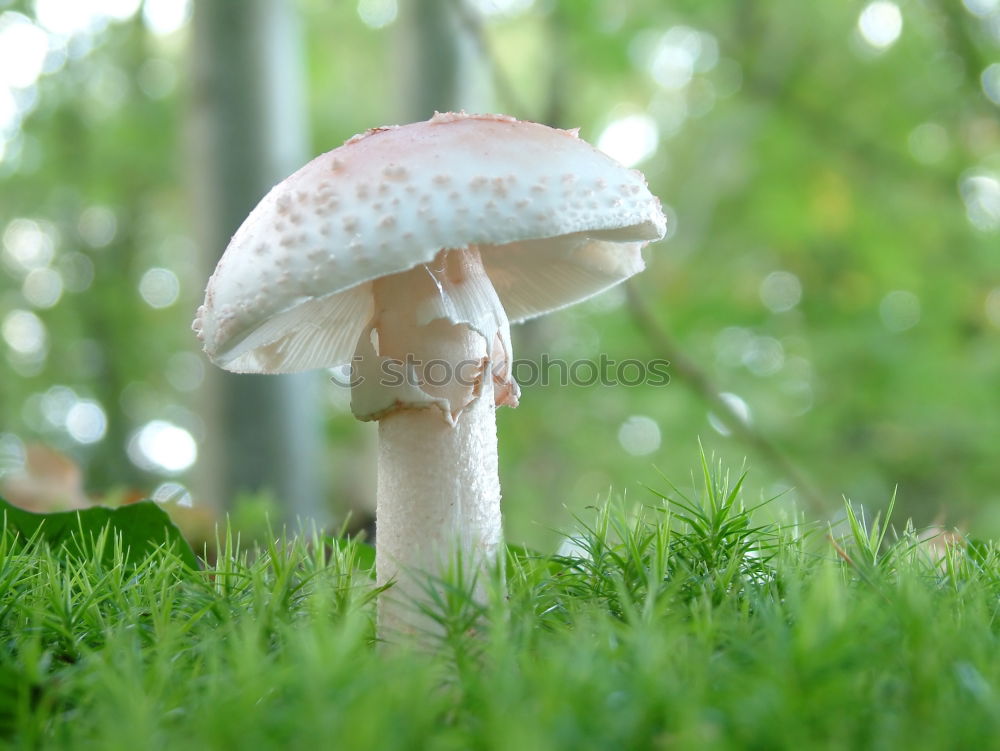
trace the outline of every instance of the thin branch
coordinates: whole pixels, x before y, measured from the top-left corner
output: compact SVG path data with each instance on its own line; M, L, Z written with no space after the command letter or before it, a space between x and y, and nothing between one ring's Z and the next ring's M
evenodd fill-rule
M672 374L690 387L710 408L731 432L733 437L749 446L766 462L795 486L814 513L829 510L823 494L799 468L766 436L746 422L722 396L720 391L712 382L707 373L683 352L668 332L656 319L632 282L626 282L625 286L629 311L637 325L660 356L670 361Z

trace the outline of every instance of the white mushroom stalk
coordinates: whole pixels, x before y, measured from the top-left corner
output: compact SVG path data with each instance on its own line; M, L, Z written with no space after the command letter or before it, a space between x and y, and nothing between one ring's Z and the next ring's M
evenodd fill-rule
M474 580L494 561L503 541L500 503L495 406L517 404L517 385L510 376L511 350L508 320L475 247L442 251L432 262L375 281L373 320L360 338L354 360L352 411L361 420L379 420L376 566L378 585L395 583L380 605L380 628L383 633L419 629L426 625L414 608L436 575L459 567L481 593L484 582Z
M379 469L376 546L379 583L396 582L380 605L381 632L415 627L403 604L421 597L422 585L460 556L469 578L480 574L502 546L495 407L517 403L509 325L586 299L642 270L641 247L664 236L665 217L640 172L627 169L579 139L576 134L502 116L445 113L421 123L372 130L311 161L268 193L239 228L213 274L194 325L208 355L219 366L236 372L283 373L353 364L352 410L359 419L379 421Z

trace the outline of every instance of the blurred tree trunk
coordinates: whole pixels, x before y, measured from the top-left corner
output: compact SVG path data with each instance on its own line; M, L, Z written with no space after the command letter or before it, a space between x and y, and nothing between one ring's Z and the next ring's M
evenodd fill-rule
M269 188L307 160L308 144L300 32L294 6L285 0L196 0L193 21L193 69L189 135L198 244L203 249L206 280L237 226ZM240 492L272 491L289 516L314 517L322 513L321 472L320 376L314 373L291 376L232 375L211 367L203 393L202 413L207 427L199 461L198 495L218 508L226 508Z
M451 111L464 109L470 112L492 112L492 87L490 82L489 61L483 60L480 47L475 36L479 20L473 9L462 0L410 0L400 4L397 42L401 109L398 116L405 121L428 119L436 111Z

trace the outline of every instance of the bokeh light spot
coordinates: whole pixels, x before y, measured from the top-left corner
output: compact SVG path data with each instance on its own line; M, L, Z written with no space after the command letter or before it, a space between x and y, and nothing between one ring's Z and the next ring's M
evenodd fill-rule
M913 293L905 290L895 290L885 295L879 304L879 313L884 326L891 332L901 332L912 328L918 324L921 316L921 306L919 298Z
M963 0L963 4L969 12L978 17L983 18L987 17L1000 10L1000 0Z
M81 34L93 33L105 27L108 21L124 21L135 15L141 4L141 0L35 0L34 4L36 17L41 25L54 34L65 37Z
M61 256L58 263L58 267L63 281L63 286L66 291L77 293L82 292L89 288L93 281L95 273L93 262L85 253L75 251Z
M597 142L598 148L627 167L633 166L652 156L656 151L659 139L658 127L655 120L647 114L632 114L613 121L603 130Z
M730 408L744 424L750 424L752 420L752 414L749 406L746 401L734 393L727 392L723 392L718 395ZM724 436L731 436L731 431L725 422L713 412L708 413L708 421L710 425L715 431Z
M5 87L0 87L0 164L7 155L9 141L3 137L5 132L14 130L19 117L19 108L18 104L10 90Z
M117 21L122 21L130 19L138 11L141 4L141 0L91 0L101 13ZM69 2L74 2L74 0L69 0Z
M696 32L685 27L674 27L665 34L653 53L650 63L650 74L656 83L667 90L674 91L682 89L688 85L693 78L698 51L699 40Z
M66 37L94 30L96 19L88 3L83 0L35 0L34 5L35 15L39 23L46 29L54 34Z
M379 29L387 26L397 19L398 11L397 0L359 0L357 7L357 13L363 23L371 28Z
M619 428L618 435L618 440L623 449L632 456L645 456L653 453L661 447L661 432L658 424L653 418L643 415L634 415L626 419Z
M2 433L0 436L0 476L8 472L19 470L24 466L26 459L26 448L23 441L16 435L12 433Z
M762 301L767 308L773 312L777 313L789 311L799 304L802 294L802 288L800 280L795 274L785 271L774 271L767 275L760 285L759 294Z
M1000 105L1000 63L992 63L981 73L981 85L986 96L996 105Z
M83 444L94 444L104 438L107 428L107 416L99 403L93 400L84 399L76 402L68 411L65 418L65 428L72 439Z
M8 223L3 234L3 251L2 256L5 266L16 273L25 273L48 265L54 256L55 244L53 233L44 231L41 225L34 220L23 218L15 218Z
M184 485L171 481L160 484L151 495L151 499L158 503L171 503L180 506L189 507L193 506L193 498L191 493Z
M181 29L189 20L191 13L191 0L145 0L142 13L143 21L146 26L153 34L163 36L171 34Z
M77 229L84 242L91 247L95 248L104 247L111 243L117 233L117 220L114 212L109 208L103 206L95 205L87 208L82 212L77 224Z
M150 471L160 471L168 473L180 473L192 466L197 458L197 446L190 432L165 420L153 420L134 433L128 444L127 450L129 457L137 467Z
M772 375L780 371L784 364L785 358L783 345L776 338L765 336L759 336L753 338L743 357L743 363L750 372L758 376L767 376Z
M650 46L648 42L643 45L648 52L643 56L647 61L646 66L650 75L659 86L668 91L678 91L688 86L692 81L695 74L711 71L719 63L719 49L717 40L712 34L684 26L674 26L667 30Z
M886 49L898 40L902 30L903 20L899 6L888 0L877 0L865 6L860 15L858 21L858 29L863 40L872 47L876 49Z
M65 425L66 419L70 410L79 400L77 393L70 387L62 385L53 385L42 395L40 403L40 411L48 428L62 429Z
M178 278L171 270L160 267L154 267L144 273L139 284L139 292L145 302L152 307L158 309L169 307L177 300L180 287Z
M984 231L992 231L1000 229L1000 180L995 175L984 173L971 173L961 179L959 189L966 206L966 212L969 222L977 229Z
M486 16L514 16L525 12L534 4L534 0L471 0L471 4L481 13Z
M24 297L32 306L42 309L47 309L55 306L61 298L63 290L63 281L61 275L56 271L47 267L33 269L26 277L22 285L22 293Z
M47 334L45 326L39 317L30 311L16 309L11 311L4 317L0 331L7 345L15 352L22 355L36 355L46 350Z
M13 88L25 88L33 85L41 74L48 50L48 38L45 32L20 13L7 12L0 15L0 86L7 86Z

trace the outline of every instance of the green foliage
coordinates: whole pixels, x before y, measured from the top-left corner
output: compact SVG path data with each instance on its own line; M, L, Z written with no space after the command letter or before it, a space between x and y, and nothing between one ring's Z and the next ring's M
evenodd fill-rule
M596 142L607 124L627 114L647 114L659 127L659 148L639 166L669 209L676 233L646 252L648 269L636 282L653 311L718 387L747 401L755 423L814 480L833 513L840 497L885 499L898 484L910 514L925 524L942 514L992 534L999 529L993 449L1000 441L997 328L996 230L972 225L968 175L997 175L1000 141L996 108L984 94L979 76L998 51L996 15L975 16L959 2L899 2L904 24L897 43L877 53L858 39L859 2L775 2L559 0L516 5L523 10L485 19L483 44L496 75L507 80L492 108L564 127L580 126L582 137ZM85 466L88 491L146 490L165 479L134 465L123 452L136 428L162 418L198 434L194 389L202 368L188 327L218 249L195 247L184 132L193 131L187 36L156 36L137 18L83 36L59 70L40 77L0 164L0 234L16 219L34 220L54 252L48 264L64 278L64 294L53 308L35 308L22 291L27 271L12 265L0 280L0 322L15 309L34 313L47 330L43 360L27 358L0 343L10 374L0 379L0 424L26 442L40 439L70 453ZM664 447L701 433L711 448L737 461L749 448L709 427L706 407L676 377L667 388L525 386L521 408L499 412L502 474L511 538L541 545L562 511L547 502L558 496L577 514L608 490L648 476L649 456L626 453L617 435L628 415L647 415L660 426ZM362 24L355 2L300 1L313 153L324 152L365 127L399 120L393 80L400 65L396 28L372 29ZM637 329L617 291L514 330L516 356L651 358L663 355ZM345 409L329 409L329 472L338 513L361 507L368 493L361 429ZM708 54L682 88L663 87L653 74L651 57L668 30L700 32ZM108 416L106 438L86 445L72 440L43 400L56 385L99 403ZM171 270L181 285L176 303L154 310L138 294L137 283L151 267ZM761 299L761 284L775 270L794 274L803 288L800 304L775 313ZM886 324L882 304L894 290L916 295L919 321L904 330ZM790 483L756 456L753 498L770 498ZM666 451L656 461L674 477L686 470L684 454ZM783 354L768 367L753 358L779 345ZM5 7L35 18L34 4L20 1Z
M115 508L95 507L79 511L69 511L43 514L31 513L16 507L0 498L0 517L3 521L3 528L23 544L44 545L59 553L102 561L106 565L116 560L126 567L135 565L161 546L166 546L184 564L192 568L199 567L196 556L164 510L151 501L144 501Z
M0 737L16 747L172 748L195 741L200 748L303 748L325 743L355 749L790 748L975 748L987 746L1000 730L1000 637L995 618L1000 586L1000 555L993 543L958 540L939 546L851 512L843 535L810 534L795 524L762 523L741 500L742 473L731 482L713 466L700 493L655 493L646 507L613 500L593 509L558 556L511 547L506 562L507 596L494 586L485 604L468 596L475 583L457 576L440 583L429 611L441 625L431 642L378 644L373 625L375 590L365 547L310 533L247 550L224 532L217 566L198 572L160 546L131 568L81 556L59 556L43 544L16 545L10 529L0 535Z

